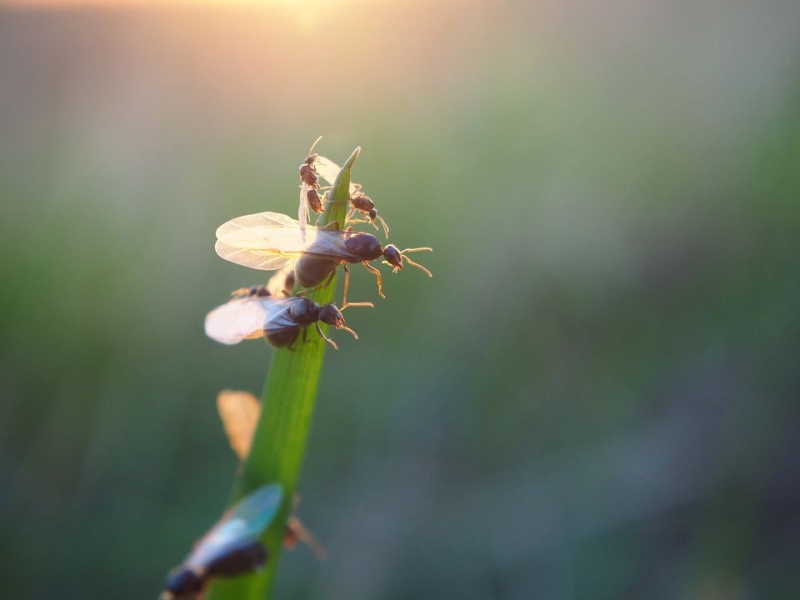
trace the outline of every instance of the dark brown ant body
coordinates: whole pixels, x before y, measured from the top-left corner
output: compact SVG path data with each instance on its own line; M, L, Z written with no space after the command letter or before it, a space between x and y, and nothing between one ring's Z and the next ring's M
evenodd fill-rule
M277 270L294 263L296 280L302 287L316 287L331 278L338 265L361 263L376 276L379 294L383 297L381 273L368 263L383 257L395 272L402 269L405 261L432 277L429 270L408 258L407 254L422 251L431 251L431 248L412 248L401 250L391 244L383 247L378 239L372 234L339 229L338 223L334 222L324 227L310 226L279 213L265 212L235 218L217 228L216 252L224 259L252 268L263 270ZM349 280L349 272L346 267L345 293L342 308L347 306L346 296Z
M210 562L200 574L194 570L181 565L169 574L160 600L196 599L202 596L210 580L219 577L234 577L255 571L264 566L268 555L265 547L261 542L255 541L229 552Z
M346 327L344 317L338 308L332 302L322 306L305 297L297 297L283 317L267 324L263 330L264 337L272 346L292 348L302 329L305 337L305 328L313 324L315 325L318 335L335 349L339 349L337 345L322 332L319 323L325 323L337 329L343 329L352 334L354 338L358 339L357 334L351 329Z
M421 251L431 251L431 248L413 248L400 251L397 247L391 244L383 247L377 237L369 233L348 231L341 231L341 250L333 254L327 240L308 246L295 265L296 281L303 287L313 288L321 284L331 277L340 264L344 265L346 275L344 290L343 305L347 306L347 293L349 285L349 271L348 264L362 263L366 269L376 276L379 295L385 298L382 286L382 275L378 269L369 264L369 262L383 257L386 263L393 267L393 273L402 270L404 261L421 270L429 276L433 276L429 270L408 258L407 253Z
M299 168L299 175L302 182L300 202L301 202L300 215L307 214L303 204L307 203L308 208L317 213L323 212L322 199L319 193L319 177L315 164L318 158L318 154L313 153L313 147L322 138L318 138L314 143L309 154ZM302 217L299 221L305 221Z
M309 188L306 194L306 199L308 203L309 208L316 213L320 213L323 212L322 199L319 194L316 188L311 187L313 188Z
M313 163L317 160L317 154L310 154L299 167L299 171L300 179L310 187L317 187L319 178Z
M373 226L377 229L376 220L379 221L387 239L389 235L389 228L384 219L378 215L373 200L359 189L350 195L350 203L353 211L358 211L365 215Z
M345 326L345 319L336 305L329 303L322 306L305 297L297 296L280 298L272 296L266 286L254 286L250 288L243 288L234 292L236 298L210 312L206 317L205 330L207 335L218 342L226 344L236 344L245 339L254 339L262 337L273 346L292 348L302 329L304 338L307 327L314 325L320 337L337 350L337 345L321 331L320 323L325 323L337 329L345 330L358 339L357 333Z
M266 564L268 553L259 538L275 517L283 497L281 485L273 484L258 489L226 512L220 521L199 540L182 564L169 572L161 600L185 600L201 598L210 580L220 577L232 577L255 571Z

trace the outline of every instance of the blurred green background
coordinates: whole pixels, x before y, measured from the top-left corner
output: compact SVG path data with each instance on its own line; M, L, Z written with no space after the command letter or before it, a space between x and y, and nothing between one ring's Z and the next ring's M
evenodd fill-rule
M335 335L341 350L328 353L301 485L301 516L331 553L321 564L304 548L283 557L276 597L319 599L793 598L800 587L800 69L800 5L794 0L760 2L364 2L313 0L260 6L48 9L0 8L0 575L4 598L155 598L166 574L223 510L237 467L216 414L215 396L223 387L260 392L272 350L260 341L226 348L203 336L203 316L238 287L263 282L269 276L222 261L213 252L214 229L233 216L266 210L296 214L298 166L319 134L321 153L341 163L358 144L364 148L354 172L392 228L391 240L402 247L431 245L436 252L418 256L435 278L411 269L386 277L386 300L378 299L372 275L354 270L352 299L377 303L346 315L361 340Z

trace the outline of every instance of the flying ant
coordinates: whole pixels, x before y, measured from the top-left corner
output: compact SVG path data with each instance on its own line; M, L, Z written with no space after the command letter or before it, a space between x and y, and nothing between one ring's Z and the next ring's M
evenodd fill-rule
M431 276L430 271L406 256L413 252L433 250L426 247L400 250L392 244L383 247L378 239L372 234L339 229L336 222L322 228L303 224L279 213L265 212L234 218L218 228L215 249L219 256L234 263L261 270L272 270L279 269L296 260L294 269L297 283L306 288L313 288L332 278L336 268L341 264L345 265L346 276L344 290L343 309L348 305L346 298L349 282L348 263L362 263L364 267L376 276L379 296L384 297L381 272L368 263L382 257L385 263L393 267L393 273L402 270L405 262Z
M353 330L345 326L345 320L340 310L332 303L322 306L305 297L273 298L265 286L256 286L247 291L246 297L235 298L211 311L205 318L205 331L208 336L221 343L230 345L238 343L245 339L265 338L267 342L276 347L287 347L291 350L301 330L305 341L305 328L314 324L320 337L334 348L338 349L337 345L321 331L320 322L348 332L357 340L357 335Z
M312 151L316 145L322 138L321 135L312 145L306 158L299 168L299 175L301 180L298 217L299 222L304 223L309 222L309 207L314 213L319 213L323 212L322 199L319 194L319 179L315 165L318 155Z
M389 236L389 228L384 219L378 215L374 203L371 198L362 192L359 184L351 183L349 191L349 197L351 208L347 218L347 222L369 222L378 231L376 221L380 222L387 240ZM329 185L333 185L341 169L337 164L322 156L315 155L315 173L324 179ZM357 211L366 217L369 221L357 221L352 218Z
M193 599L201 597L210 580L216 577L231 577L255 571L266 563L267 551L259 538L273 520L283 499L283 490L279 484L271 484L258 489L226 512L218 523L196 543L193 549L181 565L172 570L168 576L161 600Z

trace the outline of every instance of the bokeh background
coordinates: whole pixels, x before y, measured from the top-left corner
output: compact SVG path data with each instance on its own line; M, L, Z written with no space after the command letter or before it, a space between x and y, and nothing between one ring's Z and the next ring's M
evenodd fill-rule
M319 564L305 548L283 556L277 598L344 599L791 598L800 590L800 30L800 6L795 0L667 2L369 2L308 0L223 6L198 3L0 8L0 596L19 598L152 598L195 538L217 518L230 492L236 465L217 417L214 398L223 387L260 392L272 350L261 342L226 348L204 338L202 317L236 288L265 281L266 276L220 260L213 251L214 229L232 216L266 210L296 214L298 166L319 134L321 153L341 163L358 144L364 148L354 172L392 228L391 242L436 248L419 259L435 273L431 281L413 269L386 278L386 300L379 300L370 274L355 270L352 299L378 304L346 315L361 340L338 334L341 350L328 353L301 485L301 515L331 553Z

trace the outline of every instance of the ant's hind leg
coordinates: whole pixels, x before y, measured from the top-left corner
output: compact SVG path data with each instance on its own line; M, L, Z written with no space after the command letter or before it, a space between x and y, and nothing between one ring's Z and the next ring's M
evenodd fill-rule
M348 303L347 299L347 295L349 288L350 275L350 271L346 262L343 266L345 273L345 277L342 306L341 305L340 311L342 311L349 307L375 307L371 302Z
M346 262L343 267L345 274L344 286L343 291L343 295L342 310L348 305L347 300L347 296L349 288L350 275L350 271Z

